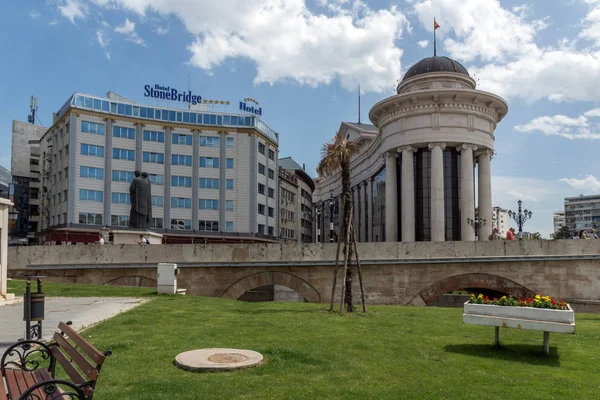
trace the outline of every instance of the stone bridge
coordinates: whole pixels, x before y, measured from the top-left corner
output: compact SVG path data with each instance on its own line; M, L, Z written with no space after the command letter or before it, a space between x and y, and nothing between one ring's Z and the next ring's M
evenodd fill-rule
M34 273L46 275L50 281L111 285L154 286L156 281L156 262L176 262L182 270L178 278L179 287L187 289L188 294L237 299L247 291L261 286L273 284L289 287L299 293L309 302L327 302L330 295L336 244L249 244L175 245L94 245L13 247L8 250L8 277ZM519 297L539 293L569 300L594 303L600 301L600 240L563 240L559 241L523 241L415 243L358 243L368 301L374 304L428 305L441 295L458 289L487 289Z

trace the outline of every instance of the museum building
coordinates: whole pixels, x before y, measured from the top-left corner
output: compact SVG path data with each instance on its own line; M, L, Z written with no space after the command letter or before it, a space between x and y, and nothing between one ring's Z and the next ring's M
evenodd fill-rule
M244 112L240 101L240 113L218 112L202 104L181 109L139 104L110 91L105 98L75 92L53 117L53 124L40 140L42 173L41 226L45 241L91 241L83 236L90 232L95 238L101 228L124 229L128 228L130 208L129 187L136 170L148 172L152 186L152 210L151 229L163 234L167 243L188 242L198 239L205 241L275 241L279 233L278 182L278 134L261 121L255 112Z
M358 240L362 242L392 242L476 240L476 230L468 221L473 220L478 207L478 218L485 219L487 224L478 227L478 238L486 241L492 231L491 160L494 153L494 131L509 109L506 101L496 95L476 89L476 82L461 64L447 57L433 56L419 61L408 70L397 87L397 94L375 104L368 114L373 125L342 122L340 129L345 136L360 145L360 152L351 160L351 177L354 217ZM338 175L317 178L314 195L317 219L317 237L320 242L336 241L339 226L341 183Z

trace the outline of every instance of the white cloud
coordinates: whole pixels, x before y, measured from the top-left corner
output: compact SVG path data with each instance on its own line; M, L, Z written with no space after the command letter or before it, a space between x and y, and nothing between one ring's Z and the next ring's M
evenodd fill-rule
M55 19L49 22L50 27L51 26L56 26L58 24L58 20Z
M130 21L127 17L124 24L115 28L115 32L123 34L127 36L127 40L135 43L139 45L145 46L144 40L139 37L135 31L135 23Z
M516 199L526 201L531 201L536 202L538 201L535 196L531 195L524 194L520 192L513 190L509 190L506 194Z
M164 35L168 33L169 29L161 26L157 26L154 28L154 32L159 35Z
M427 40L420 40L422 41L418 41L417 44L419 47L424 48L428 46L429 41Z
M100 46L104 48L104 47L108 46L108 45L110 41L106 36L104 31L102 30L97 30L96 33L97 40Z
M75 18L80 18L84 19L87 13L87 6L79 1L81 0L59 0L57 8L62 15L68 19L74 24L75 22Z
M39 12L35 10L31 10L29 13L29 17L36 20L42 17L42 16Z
M549 136L558 136L573 140L576 139L600 139L600 132L597 126L591 126L587 117L595 117L600 116L600 109L593 109L576 118L572 118L564 115L546 116L538 117L523 125L518 125L514 127L515 131L528 133L533 132L539 132Z
M523 6L514 8L512 12L503 8L499 2L495 0L484 1L478 0L420 0L413 5L414 11L423 25L427 30L432 31L434 16L441 27L437 32L442 39L452 30L458 39L445 38L443 42L445 50L449 52L452 57L466 61L472 61L478 58L484 61L504 61L518 55L523 55L535 48L534 40L538 30L545 28L547 24L544 20L526 21L525 17L529 8Z
M331 15L316 14L309 10L305 0L259 0L244 2L233 0L221 0L217 2L208 0L112 0L105 5L115 4L144 16L152 11L166 17L172 15L178 17L187 29L196 38L187 47L191 53L190 64L210 71L230 58L244 58L252 60L256 64L257 72L255 83L272 83L290 80L313 86L330 83L337 78L346 89L354 90L359 81L366 91L382 91L388 89L400 73L403 50L397 47L395 42L410 26L404 14L394 6L387 9L372 10L360 0L321 2L330 9L335 8Z
M596 192L600 191L600 182L595 176L587 174L584 179L570 178L562 178L560 181L565 183L577 190L585 191L590 192Z

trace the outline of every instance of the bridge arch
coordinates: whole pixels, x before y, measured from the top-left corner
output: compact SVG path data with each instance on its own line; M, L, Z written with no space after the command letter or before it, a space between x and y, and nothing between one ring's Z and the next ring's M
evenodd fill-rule
M306 281L294 275L285 272L277 271L265 271L253 274L240 279L228 287L220 297L227 298L237 299L246 292L255 288L268 285L280 285L292 289L301 295L309 302L319 303L321 300L321 295L315 288Z
M416 294L406 305L427 305L433 302L440 296L455 290L470 288L477 288L493 290L511 295L516 298L535 297L535 292L528 288L510 279L496 275L484 273L470 273L468 274L456 275L438 281Z

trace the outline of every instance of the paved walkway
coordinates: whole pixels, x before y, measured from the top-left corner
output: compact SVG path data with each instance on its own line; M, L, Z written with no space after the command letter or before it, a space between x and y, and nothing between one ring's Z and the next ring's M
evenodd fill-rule
M43 323L43 339L51 339L60 321L73 321L73 329L79 330L142 304L149 300L142 298L94 297L70 298L56 297L46 299L45 308L45 319ZM23 302L19 302L0 306L0 358L8 346L20 339L25 337L25 323L23 319Z

